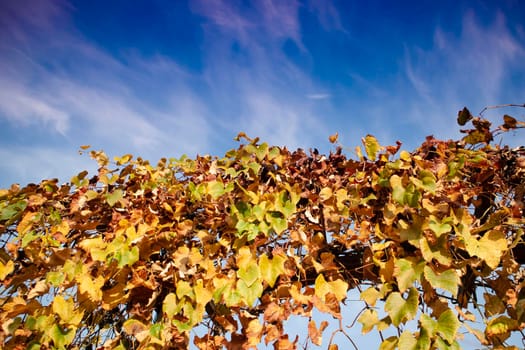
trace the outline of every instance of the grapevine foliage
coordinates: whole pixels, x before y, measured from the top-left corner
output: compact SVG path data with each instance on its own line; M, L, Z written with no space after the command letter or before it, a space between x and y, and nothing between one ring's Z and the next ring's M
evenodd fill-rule
M524 235L525 149L492 145L493 135L523 127L523 123L505 114L504 124L491 131L491 123L464 110L457 115L459 124L473 123L460 141L442 141L429 137L414 152L400 151L401 144L383 147L373 136L365 136L354 160L346 156L339 145L328 155L276 147L239 133L240 146L221 157L199 156L195 158L161 159L156 166L127 154L111 161L103 151L88 152L99 164L98 174L80 173L61 186L56 179L0 190L0 341L3 349L76 349L80 348L153 349L187 348L191 342L200 349L251 349L263 342L277 349L295 349L305 342L284 333L283 323L295 314L309 320L305 341L338 350L338 345L322 335L328 324L311 317L315 309L341 320L342 307L362 308L355 326L372 336L387 329L398 329L397 336L384 338L380 349L458 349L461 333L471 332L483 345L501 347L513 332L521 333L525 326ZM361 301L346 301L348 290L358 288ZM207 327L204 336L189 336L195 327ZM404 326L409 322L417 325L416 329ZM345 324L335 331L345 333ZM338 143L336 134L329 140Z

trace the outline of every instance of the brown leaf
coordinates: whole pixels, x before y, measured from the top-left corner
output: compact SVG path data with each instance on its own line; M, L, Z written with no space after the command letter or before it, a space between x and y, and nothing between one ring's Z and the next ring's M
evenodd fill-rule
M308 324L308 333L310 338L314 344L319 346L322 345L322 334L328 325L328 321L322 321L320 326L318 329L314 320L310 320Z

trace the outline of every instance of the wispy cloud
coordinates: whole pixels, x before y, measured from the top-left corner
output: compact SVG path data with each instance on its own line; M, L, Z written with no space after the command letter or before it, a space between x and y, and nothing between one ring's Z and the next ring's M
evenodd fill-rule
M42 138L31 140L31 144L21 145L10 136L4 134L3 145L8 147L9 157L3 157L5 165L10 167L10 173L18 173L20 181L35 181L45 175L40 169L54 169L57 173L64 174L57 168L68 169L73 163L70 158L77 156L74 151L81 144L88 143L111 154L129 152L147 157L174 156L184 153L209 152L209 135L212 131L208 111L198 93L193 90L192 82L199 79L186 72L176 63L165 57L144 58L129 56L126 62L120 61L80 35L71 26L67 2L37 2L36 7L25 8L21 5L6 6L8 15L0 15L3 41L0 45L0 67L4 73L0 79L0 117L15 127L31 130L40 130L40 134L48 134L48 139L54 139L53 146L43 146ZM45 163L28 161L32 158L42 157L42 148L47 148L46 154L53 154ZM40 40L39 36L46 36L46 41ZM37 38L30 36L34 32L38 33Z
M525 85L522 79L515 80L517 74L523 77L525 73L525 44L515 36L513 28L509 28L503 13L497 13L493 21L486 25L480 23L473 12L467 12L463 19L461 32L457 37L437 27L434 36L433 47L429 50L413 47L407 49L405 61L405 73L410 85L421 100L413 99L407 107L421 116L412 116L423 124L427 123L434 118L437 124L447 115L451 124L455 121L452 118L457 110L466 105L476 113L485 106L498 103L521 102ZM440 126L432 123L431 127L436 127L442 131L453 129L445 125Z
M330 98L331 96L330 94L322 93L317 93L313 94L308 94L307 97L308 99L317 100L322 100Z
M325 139L323 121L316 113L314 107L305 102L304 96L311 100L330 98L330 93L311 93L312 90L325 90L322 86L318 86L309 76L307 72L293 62L283 50L283 45L287 43L295 46L300 55L307 57L309 54L302 41L301 28L299 17L300 4L295 1L276 1L267 0L250 3L251 7L239 2L217 1L211 5L206 1L194 2L193 10L208 19L205 23L205 38L208 48L204 59L206 63L204 75L212 93L212 99L221 103L214 110L222 121L228 121L228 125L222 125L229 133L234 134L241 130L271 142L292 147L310 147L317 138ZM225 16L232 17L232 21L225 21Z

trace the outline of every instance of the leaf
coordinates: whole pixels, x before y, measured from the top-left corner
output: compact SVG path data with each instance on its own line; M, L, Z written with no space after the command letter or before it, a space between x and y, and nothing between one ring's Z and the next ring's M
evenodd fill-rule
M371 331L376 325L379 321L378 315L376 310L372 309L367 309L358 317L357 321L362 324L362 333L365 334Z
M53 299L52 308L53 312L57 314L67 327L69 325L78 326L82 320L84 313L78 311L73 300L70 298L66 300L62 296L58 295Z
M467 232L463 233L462 237L463 237L467 251L472 256L476 256L485 261L491 269L495 269L499 264L504 251L507 249L507 241L505 235L501 232L497 230L492 230L487 232L478 240Z
M364 301L371 306L375 306L377 299L381 298L383 294L379 292L376 288L372 287L371 287L360 293L360 299Z
M53 324L51 328L47 331L49 336L52 340L55 348L64 349L68 345L72 343L74 339L76 333L74 328L70 328L66 330L61 328L58 324Z
M517 120L513 117L509 115L505 114L503 117L504 122L503 127L506 129L515 129L517 126Z
M424 260L416 264L412 261L407 259L397 259L395 262L394 275L397 280L399 289L401 293L402 293L412 286L415 281L419 280L425 264Z
M380 145L375 137L371 135L367 135L366 137L362 139L362 142L365 148L366 153L369 160L373 161L377 158L377 153L381 150L381 146Z
M433 337L437 329L437 325L438 325L437 321L432 318L428 315L424 314L422 314L419 321L420 323L421 329L425 331L430 337Z
M10 260L5 264L0 261L0 281L2 281L10 274L14 271L14 264L12 260Z
M113 192L106 194L106 200L108 204L112 207L123 198L124 194L123 190L121 189L115 189Z
M428 225L431 230L435 233L438 238L442 235L450 232L452 229L451 225L447 223L438 222L435 220L430 220Z
M451 269L439 273L435 273L431 267L427 265L424 268L424 277L430 284L434 288L439 288L448 291L455 297L457 296L458 288L460 283L460 279L458 275L455 270Z
M94 279L91 278L91 275L88 270L87 266L83 265L82 274L76 276L76 280L78 281L78 287L80 292L88 295L93 302L101 301L102 297L102 287L104 284L104 276L98 276Z
M394 336L391 336L383 341L380 345L379 350L395 350L397 346L398 342L398 338Z
M260 275L260 271L258 265L256 264L250 264L244 268L240 268L237 272L238 277L245 282L248 287L249 287L259 280Z
M331 293L335 295L337 300L339 301L343 300L346 296L348 288L348 284L342 280L338 279L334 281L327 282L324 277L323 274L319 274L315 281L315 293L321 300L325 301L326 294Z
M401 334L398 341L398 345L397 345L399 349L408 350L418 349L417 348L417 337L409 331L408 330L404 330Z
M328 321L322 321L319 328L318 329L314 320L310 320L308 324L308 334L313 344L318 345L318 346L322 345L322 334L328 325Z
M272 259L269 259L267 255L264 252L259 259L259 266L262 279L269 284L269 286L273 288L278 277L285 271L284 264L286 260L285 256L278 254L273 255Z
M136 263L139 259L140 258L139 254L139 250L137 246L133 246L130 250L126 249L121 249L123 250L115 252L115 257L118 262L118 267L121 268L127 265L127 266L131 266Z
M469 110L468 111L467 107L464 107L463 109L458 112L457 122L460 126L464 126L465 124L473 118L473 116Z
M170 293L165 296L162 306L162 309L165 314L171 319L178 312L177 309L177 301L176 296L174 293Z
M439 318L437 322L437 331L440 335L448 344L452 344L461 325L457 317L452 310L449 309L442 313Z
M197 304L197 306L204 306L211 300L212 300L213 295L211 291L205 286L203 284L203 280L199 279L194 287L195 300Z
M490 320L487 324L485 331L486 336L490 338L496 336L502 341L509 337L510 332L518 329L518 324L515 320L510 318L506 316L500 316Z
M322 202L329 200L332 197L333 193L331 188L330 187L326 187L320 190L322 191L319 192L319 196Z
M337 132L334 134L329 136L329 142L332 143L336 143L338 139L338 134Z
M397 326L407 320L412 320L415 316L417 311L418 301L418 293L416 289L412 287L409 292L407 300L403 299L403 298L399 292L394 292L389 295L385 303L385 307L384 308L390 317L394 325Z
M25 200L21 200L17 202L9 205L2 209L1 208L0 215L0 221L7 221L8 224L12 223L12 222L18 218L19 214L20 214L24 211L27 206L27 202Z
M267 221L271 226L277 234L281 234L283 232L287 229L288 229L288 225L287 220L282 216L284 215L280 212L273 211L271 212L267 212L266 215L266 219Z
M140 342L144 340L149 334L149 330L147 326L138 320L134 319L129 319L124 322L122 326L122 330L127 334L135 337Z
M216 199L225 194L225 187L222 181L216 180L214 180L207 183L207 193L211 195L213 199Z
M257 300L262 294L263 290L262 282L255 282L249 286L242 280L237 280L237 290L240 296L247 306L252 307Z

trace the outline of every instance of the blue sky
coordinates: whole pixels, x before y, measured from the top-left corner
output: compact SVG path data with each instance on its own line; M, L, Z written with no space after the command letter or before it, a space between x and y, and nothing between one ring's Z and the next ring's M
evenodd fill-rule
M189 1L7 0L0 3L0 187L58 177L64 181L83 169L93 170L94 163L77 152L80 145L89 144L113 156L131 153L155 161L161 157L209 153L219 155L236 146L233 139L240 130L276 145L329 150L328 136L337 131L349 153L367 133L373 134L385 145L401 139L405 149L414 149L429 133L441 138L458 138L455 120L458 110L467 106L476 114L487 104L525 103L525 4L521 1L338 1L316 0L294 1L228 1L206 0ZM506 111L523 121L525 113L519 110ZM513 142L523 144L523 135L515 134Z

